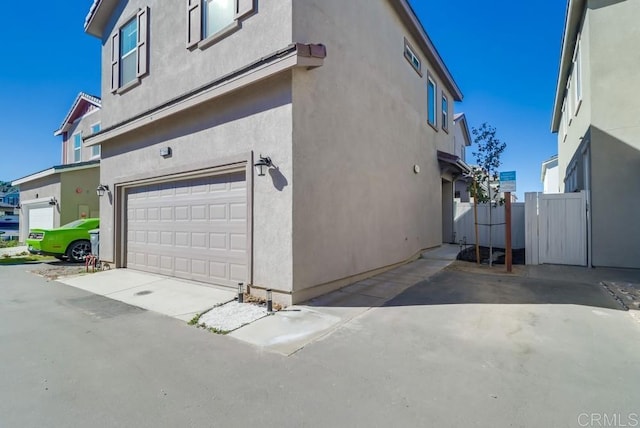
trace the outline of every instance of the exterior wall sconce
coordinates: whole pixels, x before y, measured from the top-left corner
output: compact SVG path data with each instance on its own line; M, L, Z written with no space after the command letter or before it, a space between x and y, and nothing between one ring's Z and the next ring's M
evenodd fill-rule
M267 170L273 165L271 160L270 157L263 157L261 154L260 157L258 161L254 164L254 166L259 177L260 176L265 176L266 169Z
M109 192L109 188L108 185L105 185L101 184L97 187L96 192L98 197L100 197L104 196L104 194Z
M48 203L48 204L53 206L56 205L57 205L57 199L55 197L51 197L51 198Z

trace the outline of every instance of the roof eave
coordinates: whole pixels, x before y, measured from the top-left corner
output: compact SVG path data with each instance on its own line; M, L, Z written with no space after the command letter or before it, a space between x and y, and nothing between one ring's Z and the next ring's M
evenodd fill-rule
M560 62L558 74L555 98L551 126L551 132L556 133L558 132L562 114L562 105L564 97L565 88L567 84L568 76L568 71L571 66L576 42L576 37L580 27L585 6L586 6L586 0L568 0L563 37L561 48Z
M467 121L466 116L464 113L460 113L454 120L455 123L460 122L460 126L462 127L462 132L465 139L465 146L468 147L472 145L472 140Z
M94 0L94 1L86 18L84 28L85 32L98 38L102 39L104 30L111 17L112 14L118 4L118 0Z

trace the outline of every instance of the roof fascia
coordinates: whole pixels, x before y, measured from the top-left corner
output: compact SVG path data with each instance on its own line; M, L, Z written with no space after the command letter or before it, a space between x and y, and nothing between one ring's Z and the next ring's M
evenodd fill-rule
M562 113L562 105L567 84L568 78L568 72L572 65L576 42L580 27L582 23L586 6L586 0L568 0L563 37L561 48L560 62L558 74L555 98L552 117L551 130L554 134L558 132Z

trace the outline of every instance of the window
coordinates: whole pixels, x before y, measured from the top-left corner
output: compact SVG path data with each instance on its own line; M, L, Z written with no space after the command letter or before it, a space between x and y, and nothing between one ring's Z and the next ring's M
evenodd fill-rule
M437 89L436 84L429 75L427 84L428 98L428 122L431 126L435 127L437 126L436 121L436 112L437 108L436 99L436 95Z
M78 133L73 135L73 156L74 162L80 162L82 159L81 153L82 145L82 138L81 133Z
M255 11L255 0L186 0L187 12L187 39L186 44L187 48L192 48L197 46L203 48L238 29L240 20Z
M442 125L441 125L443 130L448 131L448 101L447 97L443 93L442 98L442 107L441 105L442 111Z
M204 38L208 37L217 33L233 23L235 18L235 0L205 0L205 5L203 13L204 31Z
M137 43L137 37L138 29L136 20L133 19L123 27L120 32L120 84L124 86L136 78L137 51L136 47Z
M91 154L92 158L100 157L101 153L101 146L99 145L95 145L91 147ZM99 123L94 125L91 128L92 134L99 132L101 128Z
M578 41L576 45L576 50L574 55L573 66L573 74L574 88L575 92L574 95L576 101L574 114L578 115L577 114L581 104L582 98L582 69L581 62L580 41L578 37Z
M405 38L404 43L404 55L405 57L420 76L422 76L421 67L421 61L415 53L415 51Z
M148 44L147 40L148 30L148 8L143 8L133 17L129 20L111 36L111 91L116 93L119 89L129 87L135 83L139 83L139 79L148 73Z
M570 75L567 84L566 90L567 110L567 115L568 119L567 122L567 126L571 125L575 104L574 96L574 92L572 90L572 78L571 80L572 75Z
M563 142L566 141L567 135L567 119L566 102L566 98L563 102L561 112L562 112L561 117L562 140Z

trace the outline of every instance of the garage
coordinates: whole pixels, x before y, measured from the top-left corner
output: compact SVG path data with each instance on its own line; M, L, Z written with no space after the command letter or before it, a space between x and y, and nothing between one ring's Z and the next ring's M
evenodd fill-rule
M54 226L54 207L48 204L44 207L40 206L36 206L30 207L26 206L28 213L28 225L26 230L35 229L52 229Z
M126 190L126 217L124 221L126 233L126 267L133 269L215 284L236 287L238 282L246 282L248 269L248 210L245 171L236 173L204 177L133 187Z

